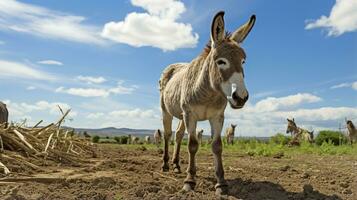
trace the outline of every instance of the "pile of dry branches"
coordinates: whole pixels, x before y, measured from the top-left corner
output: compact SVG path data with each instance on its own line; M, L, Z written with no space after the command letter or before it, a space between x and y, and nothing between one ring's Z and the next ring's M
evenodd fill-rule
M74 134L74 130L64 128L60 127L71 110L64 111L60 108L63 116L56 122L43 127L39 127L42 122L42 120L33 127L27 127L22 124L0 124L0 174L8 174L14 171L15 172L25 173L26 169L29 171L41 171L41 167L48 165L51 163L60 164L64 164L74 166L79 166L87 160L86 158L95 156L95 149L92 143L87 139L81 138Z

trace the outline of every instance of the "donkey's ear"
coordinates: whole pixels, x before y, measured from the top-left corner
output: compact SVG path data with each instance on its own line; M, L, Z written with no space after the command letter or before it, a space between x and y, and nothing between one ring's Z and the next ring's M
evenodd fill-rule
M295 122L294 118L292 118L292 121Z
M224 23L224 11L220 11L214 16L211 27L211 38L212 46L219 41L221 41L223 40L225 36Z
M243 25L239 28L232 34L231 39L236 41L238 43L242 43L249 33L253 27L255 23L256 19L256 16L254 15L252 15L247 23Z

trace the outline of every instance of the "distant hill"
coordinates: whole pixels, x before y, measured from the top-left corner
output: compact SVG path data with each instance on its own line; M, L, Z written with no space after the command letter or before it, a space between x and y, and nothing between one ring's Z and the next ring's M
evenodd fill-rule
M119 136L131 134L131 135L143 137L146 136L153 136L155 130L147 129L138 129L122 128L108 127L106 128L95 129L81 128L75 128L75 131L83 133L85 131L90 135L95 136L93 135L104 136L108 136L110 137ZM252 137L238 136L234 137L236 138L251 139L256 138L254 139L265 141L269 140L270 137ZM207 135L203 135L204 139L207 139L211 136ZM184 138L187 138L187 134L185 134ZM173 138L174 136L174 130L173 132Z
M129 135L127 134L136 135L153 135L153 134L155 130L145 129L138 129L122 128L108 127L106 128L95 129L81 128L75 128L75 131L83 133L85 130L88 134L92 135L105 136L113 137L114 136Z

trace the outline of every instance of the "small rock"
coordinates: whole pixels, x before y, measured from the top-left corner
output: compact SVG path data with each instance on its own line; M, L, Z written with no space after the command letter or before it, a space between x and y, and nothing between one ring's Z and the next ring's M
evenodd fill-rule
M352 194L352 190L350 189L345 189L341 192L344 194L349 194L347 195Z
M285 165L285 166L279 168L280 171L284 171L284 172L289 170L290 168L290 166L289 165Z
M335 180L331 180L330 183L331 185L332 183L332 185L336 183L336 181Z
M305 179L310 177L310 175L306 172L305 172L301 175L302 176L300 177Z
M345 182L341 182L343 183L340 183L340 186L343 188L348 188L349 186L349 184Z

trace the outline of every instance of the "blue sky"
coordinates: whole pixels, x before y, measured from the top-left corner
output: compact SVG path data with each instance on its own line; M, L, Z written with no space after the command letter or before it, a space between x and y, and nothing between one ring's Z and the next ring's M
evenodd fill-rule
M43 118L48 122L56 119L59 114L56 105L72 109L72 121L67 121L67 125L78 127L104 127L108 126L138 128L161 128L159 104L159 94L157 85L161 72L167 65L177 62L188 62L197 56L208 41L211 21L214 14L221 9L225 11L226 30L233 31L248 20L251 14L257 14L256 25L242 45L248 55L245 66L246 84L251 96L247 105L243 110L227 110L225 124L234 123L238 124L238 135L263 136L285 131L286 117L295 117L297 124L309 129L319 130L327 128L336 129L346 116L357 121L357 3L352 0L285 1L279 0L272 2L248 0L203 1L143 0L132 0L120 1L108 0L104 2L79 0L74 1L2 0L0 4L0 86L1 94L0 99L8 104L11 120L18 121L27 118L29 126ZM199 123L201 127L208 131L208 123Z

